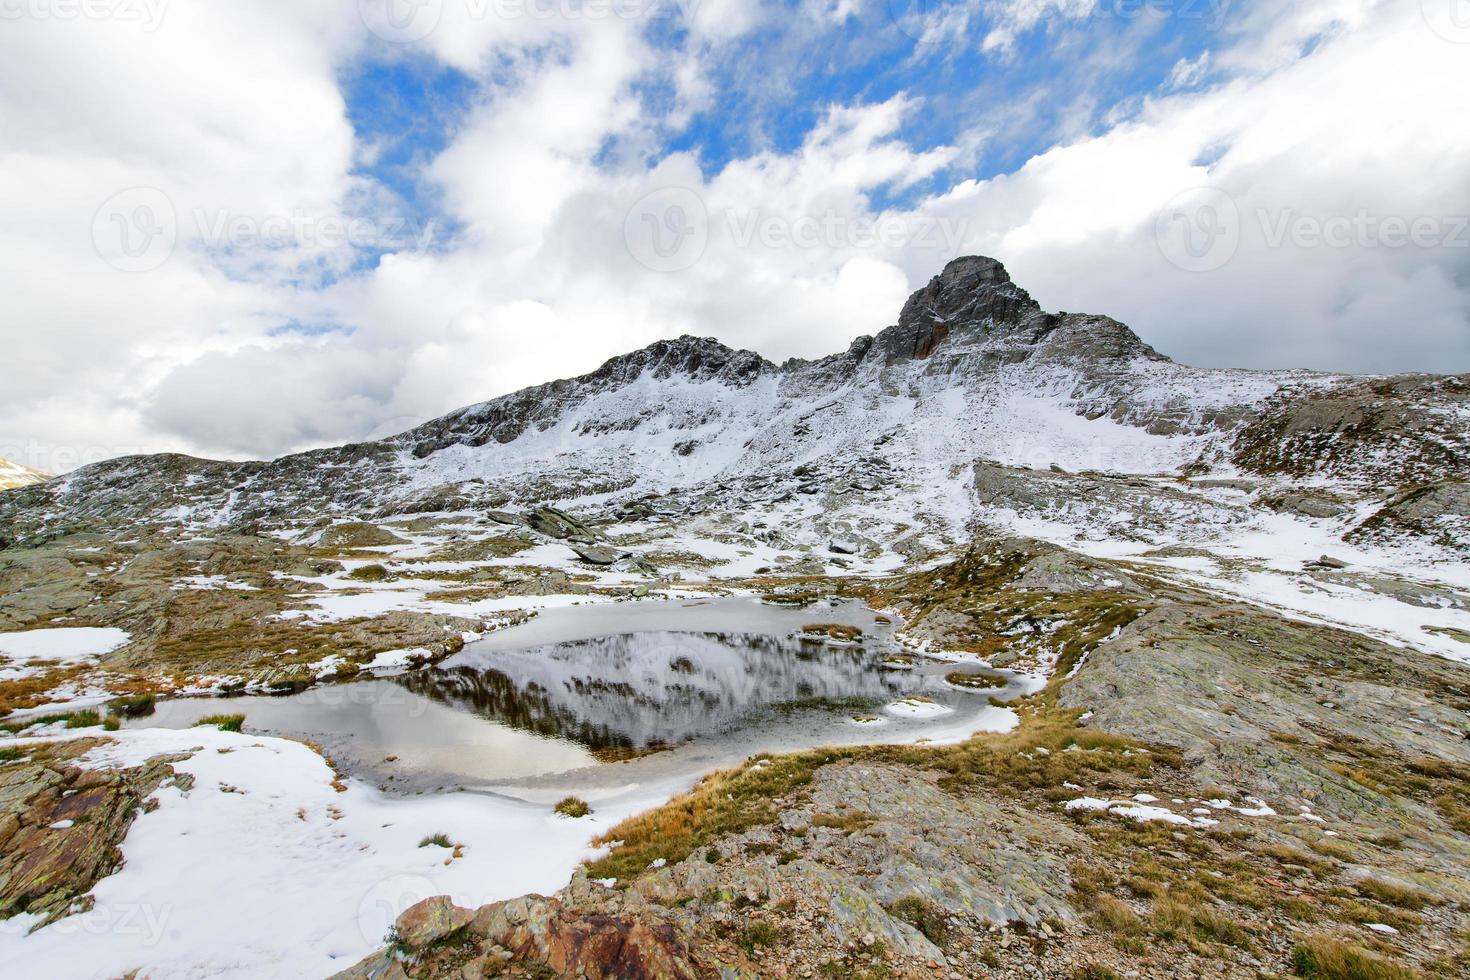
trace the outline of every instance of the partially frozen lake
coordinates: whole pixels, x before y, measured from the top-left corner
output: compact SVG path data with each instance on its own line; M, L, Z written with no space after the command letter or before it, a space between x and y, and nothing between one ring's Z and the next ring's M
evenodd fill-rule
M1025 682L996 674L996 687L960 688L945 679L955 672L992 673L939 661L898 659L891 628L860 602L821 603L792 609L752 599L589 605L548 611L525 624L491 635L436 667L383 678L323 686L293 696L179 700L161 703L154 715L129 726L185 727L214 712L244 712L249 730L310 740L352 774L397 792L473 787L534 796L569 787L622 786L629 781L735 762L754 752L879 742L948 741L1010 727L1014 716L989 702L1023 694ZM801 632L816 623L861 629L859 643L814 638Z

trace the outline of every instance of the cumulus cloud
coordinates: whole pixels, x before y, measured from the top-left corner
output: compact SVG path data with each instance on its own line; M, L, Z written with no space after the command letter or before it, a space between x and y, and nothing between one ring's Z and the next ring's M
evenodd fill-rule
M930 203L937 211L975 216L983 223L966 246L1003 256L1042 301L1054 307L1107 312L1127 320L1158 348L1193 363L1263 367L1295 366L1370 372L1464 368L1470 349L1465 288L1470 279L1470 236L1464 231L1465 202L1457 187L1470 172L1470 131L1445 124L1435 107L1440 93L1463 89L1470 78L1465 52L1428 30L1415 9L1383 3L1285 69L1151 102L1137 116L1102 135L1042 154L1006 178L964 184ZM1159 236L1159 221L1181 205L1185 222L1213 220L1196 206L1199 201L1219 201L1220 234L1200 261L1192 261ZM1411 65L1415 72L1398 74L1364 70L1366 66ZM1315 39L1321 20L1296 23ZM1287 36L1273 28L1272 44Z
M993 253L1049 308L1113 313L1161 350L1193 363L1356 370L1463 369L1470 360L1470 250L1454 238L1470 167L1470 132L1446 120L1446 97L1470 84L1470 60L1408 5L1370 0L1239 6L1214 47L1179 61L1157 92L1135 93L1106 113L1103 125L1067 124L1068 140L986 180L965 176L983 140L1006 138L991 115L940 144L914 136L930 107L919 93L851 94L816 108L808 132L719 160L672 138L702 110L718 111L732 81L709 72L732 48L780 25L773 6L703 2L668 30L679 9L612 17L511 15L485 3L439 3L433 30L384 39L390 25L305 5L170 5L156 31L125 23L17 21L0 34L0 255L7 294L0 453L51 470L142 448L257 457L379 434L526 385L592 369L608 357L677 333L708 335L778 358L827 354L893 321L906 294L961 252ZM442 146L414 167L438 214L419 213L362 171L376 149L352 130L342 86L343 68L364 59L426 58L474 79L474 93ZM920 25L1005 54L1028 30L1085 29L1095 4L1076 0L914 5L940 19ZM839 30L883 0L800 3L803 31ZM421 236L426 219L445 233Z

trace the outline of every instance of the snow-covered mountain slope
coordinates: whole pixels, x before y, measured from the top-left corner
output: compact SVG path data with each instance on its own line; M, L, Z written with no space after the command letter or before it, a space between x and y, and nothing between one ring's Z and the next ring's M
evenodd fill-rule
M0 503L0 533L23 538L76 526L115 527L128 523L249 527L332 515L422 512L536 504L624 505L654 495L679 497L683 506L740 510L798 494L832 491L885 498L900 512L962 527L979 509L974 464L1154 477L1260 477L1293 485L1329 484L1386 491L1459 477L1470 458L1470 384L1463 378L1354 378L1306 372L1197 369L1176 363L1151 349L1123 324L1103 316L1046 313L992 258L956 259L908 301L895 325L825 359L777 364L710 339L685 336L613 359L591 375L537 386L458 411L384 441L300 454L268 463L221 463L176 456L134 457L99 464Z
M0 490L6 490L15 489L43 482L52 478L50 474L14 463L0 457Z

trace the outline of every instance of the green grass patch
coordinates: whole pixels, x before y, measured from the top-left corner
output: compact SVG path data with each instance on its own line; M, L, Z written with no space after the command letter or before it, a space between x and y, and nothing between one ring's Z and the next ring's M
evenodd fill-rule
M1400 885L1380 879L1367 878L1355 883L1358 892L1366 897L1384 904L1412 910L1422 909L1431 902L1430 897L1425 893L1415 888Z
M811 826L816 827L827 828L839 830L848 835L864 830L875 822L875 817L869 813L859 812L841 814L816 814L812 819Z
M1144 921L1134 910L1121 900L1109 895L1098 895L1094 899L1090 918L1094 926L1104 931L1121 936L1142 936L1146 931Z
M1200 903L1179 891L1169 891L1156 898L1146 924L1149 932L1162 938L1184 941L1197 948L1211 943L1242 947L1249 946L1247 934L1239 923L1215 908Z
M424 838L419 842L418 847L421 848L435 846L447 849L453 849L454 845L450 838L446 835L442 833L435 833Z
M954 686L974 690L992 690L1004 688L1010 683L1006 678L1000 676L980 673L953 672L945 676L945 681Z
M200 719L195 723L195 727L212 726L222 731L241 733L246 718L245 714L217 714L207 716Z

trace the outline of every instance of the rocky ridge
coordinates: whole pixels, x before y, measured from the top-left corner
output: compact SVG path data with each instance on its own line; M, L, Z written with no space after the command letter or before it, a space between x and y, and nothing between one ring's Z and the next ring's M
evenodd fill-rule
M457 411L390 439L259 462L226 463L171 456L126 458L90 466L51 483L0 499L0 537L26 541L71 530L146 526L247 529L340 514L399 514L503 507L506 502L627 504L654 492L732 510L803 482L802 470L827 486L867 458L882 458L909 479L894 492L932 521L960 528L971 515L969 505L936 508L923 490L951 483L953 465L985 460L1023 469L1093 470L1147 476L1238 476L1292 484L1338 483L1359 494L1460 480L1470 456L1470 384L1458 377L1349 378L1309 373L1194 369L1171 362L1107 316L1046 313L992 258L959 258L909 300L895 325L828 358L775 365L753 353L688 335L613 359L589 376L542 385Z

